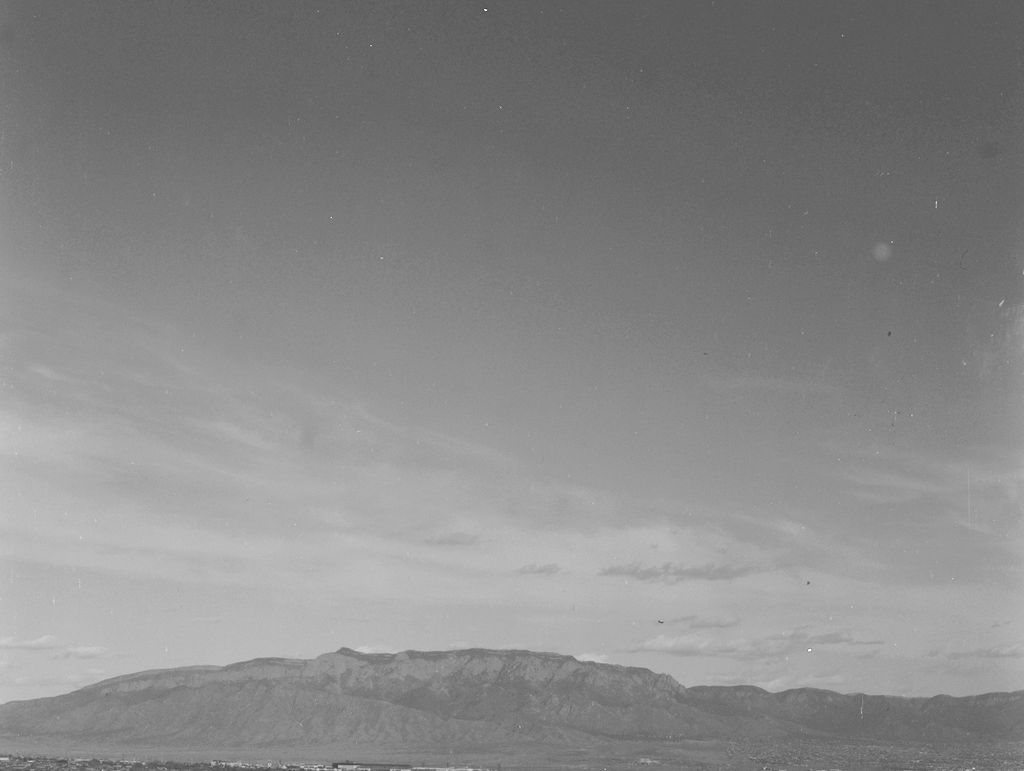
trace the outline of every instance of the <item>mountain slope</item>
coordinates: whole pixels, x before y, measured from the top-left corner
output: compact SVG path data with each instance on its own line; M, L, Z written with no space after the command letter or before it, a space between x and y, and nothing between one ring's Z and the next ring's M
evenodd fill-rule
M524 651L474 650L365 655L345 648L310 660L261 659L220 667L194 667L144 672L114 678L62 696L0 705L0 736L84 741L124 746L139 745L191 748L246 747L375 746L430 751L443 747L512 747L530 743L583 747L607 740L671 741L698 738L766 737L805 734L894 739L1024 739L1024 692L961 698L906 699L839 694L808 689L773 694L754 688L684 687L671 678L642 669L578 661L568 656Z
M1024 692L986 694L959 698L943 695L926 698L910 698L837 693L823 690L803 688L773 694L758 688L746 687L692 687L687 692L690 703L708 712L722 716L761 715L802 726L807 730L844 738L868 738L892 741L967 741L980 738L1014 740L1024 739Z

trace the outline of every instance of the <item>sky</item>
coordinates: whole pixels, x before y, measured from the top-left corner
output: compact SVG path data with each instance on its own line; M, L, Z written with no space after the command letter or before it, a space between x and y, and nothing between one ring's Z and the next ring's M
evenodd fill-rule
M1024 51L1024 6L1018 3L686 2L32 2L0 4L0 702L55 695L123 672L276 656L310 658L344 646L368 652L518 647L667 672L685 685L733 684L909 695L1024 690Z

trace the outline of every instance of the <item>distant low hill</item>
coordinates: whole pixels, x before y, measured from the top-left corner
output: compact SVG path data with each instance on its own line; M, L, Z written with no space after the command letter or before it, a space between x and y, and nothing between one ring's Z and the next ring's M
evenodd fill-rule
M562 747L581 751L611 742L667 743L701 739L767 739L804 736L893 741L1024 741L1024 691L967 697L907 698L849 695L808 688L772 693L753 687L685 687L670 677L643 669L580 661L564 655L510 650L469 650L366 655L345 648L310 660L260 659L219 667L192 667L143 672L110 679L65 695L0 705L0 740L110 747L165 747L191 751L227 748L332 748L333 753L370 748L401 753L467 751L495 754L529 746Z

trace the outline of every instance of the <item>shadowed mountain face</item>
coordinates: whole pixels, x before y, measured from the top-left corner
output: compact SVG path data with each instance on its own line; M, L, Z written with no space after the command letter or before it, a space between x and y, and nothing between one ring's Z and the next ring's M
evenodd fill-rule
M670 677L642 669L578 661L568 656L522 651L473 650L364 655L345 648L310 660L261 659L220 667L194 667L144 672L110 679L63 696L0 705L0 737L124 746L142 745L193 749L233 747L374 747L430 752L442 747L510 748L531 743L582 748L610 740L678 741L683 739L781 737L793 734L905 740L1024 739L1024 692L967 697L905 698L847 695L807 688L774 694L753 687L684 687Z

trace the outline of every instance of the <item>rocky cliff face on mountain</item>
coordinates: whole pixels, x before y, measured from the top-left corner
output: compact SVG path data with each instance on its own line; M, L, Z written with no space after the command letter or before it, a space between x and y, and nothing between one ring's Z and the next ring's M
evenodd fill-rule
M668 676L642 669L579 661L568 656L524 651L474 650L365 655L345 648L310 660L262 659L219 667L194 667L145 672L113 678L63 696L0 705L0 737L125 746L151 746L208 749L239 747L376 747L431 752L446 747L500 748L533 743L581 748L609 740L663 742L710 738L762 738L808 735L904 740L1024 740L1024 692L957 698L912 699L851 695L808 689L772 694L753 687L684 687Z

